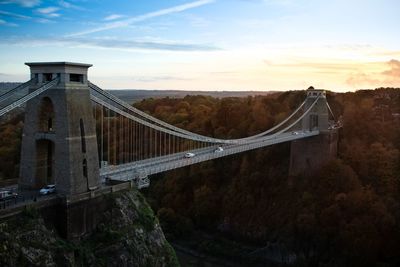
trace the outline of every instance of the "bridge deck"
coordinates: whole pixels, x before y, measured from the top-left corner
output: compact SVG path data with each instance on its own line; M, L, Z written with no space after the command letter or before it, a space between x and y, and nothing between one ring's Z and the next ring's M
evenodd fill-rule
M215 147L210 147L189 151L195 154L195 156L191 158L185 158L185 153L187 152L173 154L166 156L148 159L141 161L114 166L110 166L100 169L100 176L104 179L108 177L113 180L123 181L127 181L138 178L141 175L151 175L178 168L230 155L250 150L293 140L305 138L320 134L318 130L315 131L305 132L296 132L299 134L287 133L283 133L277 136L260 140L260 138L251 143L231 145L223 146L224 150L221 152L215 152Z

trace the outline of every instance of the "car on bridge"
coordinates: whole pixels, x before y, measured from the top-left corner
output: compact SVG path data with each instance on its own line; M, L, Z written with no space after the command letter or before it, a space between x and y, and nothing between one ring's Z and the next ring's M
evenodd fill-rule
M186 153L185 153L184 157L187 158L191 158L195 156L195 154L190 152Z
M14 199L18 197L18 194L9 190L5 190L7 191L0 191L0 201L6 201L4 200Z
M41 189L40 189L39 193L42 195L47 195L53 193L55 193L56 189L55 185L46 185L46 186Z
M218 146L214 151L215 153L219 153L224 151L224 149L220 146Z

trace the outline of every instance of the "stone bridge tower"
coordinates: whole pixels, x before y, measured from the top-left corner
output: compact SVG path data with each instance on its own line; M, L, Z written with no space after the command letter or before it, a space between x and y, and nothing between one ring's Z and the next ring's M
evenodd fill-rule
M302 119L302 129L306 131L318 130L324 132L328 130L330 125L329 124L329 113L327 105L326 94L325 90L316 90L311 87L306 91L307 93L306 102L304 106L304 111L308 110L309 107L316 101L317 101L315 105L311 110L308 115Z
M47 90L27 103L22 141L19 186L23 188L37 189L47 184L55 184L58 193L69 195L81 193L96 189L99 185L99 168L95 124L87 79L88 68L93 65L67 62L45 62L41 63L25 63L30 67L31 77L35 79L35 83L29 90L33 90L54 79L58 79L58 84Z
M311 87L306 91L307 95L306 102L304 106L304 111L308 109L315 101L317 101L315 105L311 110L308 115L303 118L301 122L301 129L304 131L319 131L319 135L307 138L295 140L291 142L291 150L289 175L294 176L300 174L312 174L319 170L326 163L335 158L337 154L338 130L334 126L334 122L329 120L329 112L327 104L326 93L324 90L317 90Z

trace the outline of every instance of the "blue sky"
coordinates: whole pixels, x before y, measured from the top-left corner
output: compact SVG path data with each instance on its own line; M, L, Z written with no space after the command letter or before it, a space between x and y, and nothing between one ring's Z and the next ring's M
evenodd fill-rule
M117 0L113 1L89 0L48 1L40 0L0 0L0 81L23 81L28 79L29 71L23 62L40 61L71 61L94 64L89 73L91 81L107 88L181 89L196 90L277 90L300 89L312 86L340 91L387 86L400 86L400 50L399 19L400 1L388 0L343 1L339 0L324 1L308 0L177 0L163 1Z

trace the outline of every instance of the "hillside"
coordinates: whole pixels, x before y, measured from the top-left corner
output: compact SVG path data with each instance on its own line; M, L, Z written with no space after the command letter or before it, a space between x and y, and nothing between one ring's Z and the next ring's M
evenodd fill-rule
M271 249L279 248L285 257L291 257L293 265L317 266L399 266L398 252L400 248L399 212L400 198L400 121L398 116L400 105L400 89L379 89L340 94L328 94L328 101L336 114L341 114L344 126L340 133L339 157L312 176L306 173L295 177L288 177L288 169L290 148L289 144L283 144L250 152L173 171L152 179L152 185L147 194L171 240L190 244L193 249L222 256L244 262L265 263L270 261ZM274 125L299 103L303 97L302 92L288 92L267 97L227 98L220 100L208 97L186 97L181 100L162 99L145 100L136 104L137 107L174 124L199 133L225 138L243 137ZM252 244L254 251L267 247L257 258L255 254L238 253L236 246L198 236L198 230L215 236Z

